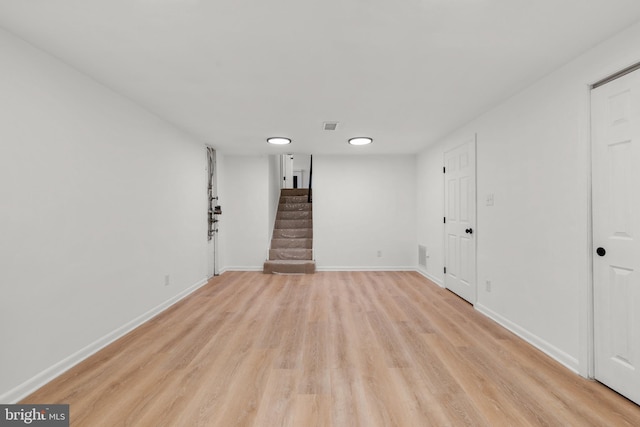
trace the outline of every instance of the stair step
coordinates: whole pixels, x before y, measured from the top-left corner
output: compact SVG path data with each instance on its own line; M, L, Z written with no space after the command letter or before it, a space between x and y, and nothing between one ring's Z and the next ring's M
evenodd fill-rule
M311 211L312 209L312 204L310 203L281 203L278 207L278 212L285 211Z
M287 220L308 219L312 218L312 211L278 211L277 214L276 219L281 220Z
M267 274L277 273L284 274L311 274L315 273L315 262L311 260L269 260L264 263L263 272Z
M281 193L280 194L284 196L307 196L309 190L306 188L299 188L295 189L281 189Z
M280 249L269 249L269 260L312 260L312 249L288 248L284 248Z
M281 194L279 201L280 204L286 203L285 204L291 203L295 204L300 203L308 203L308 197L306 196L282 196Z
M312 239L306 238L285 238L283 239L273 238L271 242L271 248L274 249L290 248L311 249L313 243Z
M312 228L302 228L300 229L275 229L273 233L273 239L283 239L304 238L309 238L309 239L313 238L313 232Z
M312 228L312 220L308 219L300 219L296 220L275 220L275 229L289 229L308 228Z

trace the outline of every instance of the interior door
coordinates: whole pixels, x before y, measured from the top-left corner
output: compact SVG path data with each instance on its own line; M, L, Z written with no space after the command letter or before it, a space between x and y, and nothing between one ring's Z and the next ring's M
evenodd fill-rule
M294 173L293 168L294 156L291 154L283 154L281 158L282 187L280 188L290 189L294 188L293 183L294 179L293 178Z
M462 145L445 153L444 157L445 205L444 227L445 231L445 287L474 305L476 299L476 232L475 228L476 214L476 200L475 167L476 161L475 152L476 142L474 136Z
M595 376L599 380L640 405L640 275L640 146L640 71L637 71L592 90L592 177L594 276L594 320Z

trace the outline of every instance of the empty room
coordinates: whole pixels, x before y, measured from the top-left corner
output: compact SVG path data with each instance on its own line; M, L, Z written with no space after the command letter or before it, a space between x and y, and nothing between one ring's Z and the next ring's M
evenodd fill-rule
M453 0L304 2L288 0L238 2L217 0L49 1L0 0L0 425L145 426L640 426L640 59L640 3L635 0Z

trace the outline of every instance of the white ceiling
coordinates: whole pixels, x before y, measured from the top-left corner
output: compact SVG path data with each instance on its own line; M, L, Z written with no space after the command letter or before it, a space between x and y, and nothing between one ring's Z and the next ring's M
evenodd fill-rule
M289 151L303 153L414 153L608 37L640 19L640 0L125 0L0 0L0 26L45 50L205 142L231 153L264 153ZM367 135L376 139L370 147L351 147L345 142L350 137ZM264 140L270 136L288 136L295 141L285 148L269 146ZM340 121L337 131L322 131L322 121Z

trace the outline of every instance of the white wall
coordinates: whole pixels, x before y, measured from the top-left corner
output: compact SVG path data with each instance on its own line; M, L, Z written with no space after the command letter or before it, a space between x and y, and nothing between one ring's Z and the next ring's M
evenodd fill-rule
M444 255L443 250L444 182L442 170L443 164L443 154L438 146L433 149L426 150L417 156L417 165L416 206L417 210L416 225L416 235L419 243L427 248L427 258L426 269L420 266L416 267L426 276L439 285L443 287L443 277Z
M636 25L583 55L421 153L418 158L418 241L430 249L429 273L441 280L443 263L442 228L442 158L444 152L475 132L478 136L477 182L478 206L477 228L478 250L478 308L518 333L566 365L584 375L588 373L587 318L590 281L589 212L589 84L640 60L640 25ZM495 206L486 206L486 195L495 194ZM492 280L492 292L485 291L486 280Z
M337 156L315 155L313 168L314 252L318 270L345 269L414 269L417 261L416 224L415 220L416 168L415 157L411 155L363 156Z
M269 189L269 199L268 203L269 213L268 219L269 235L269 242L273 235L273 231L279 203L281 182L282 180L280 169L280 155L269 155L269 179L268 183Z
M224 260L222 270L262 270L263 263L267 258L267 252L271 230L269 201L270 188L269 184L270 168L269 156L263 155L258 156L230 155L224 155L223 180L221 184L221 191L224 198L221 205L223 210L220 226L223 245L221 250Z
M0 30L0 204L0 402L15 401L136 323L144 314L183 295L206 279L206 157L204 147L140 108L56 60ZM165 287L165 275L170 275L170 285Z

